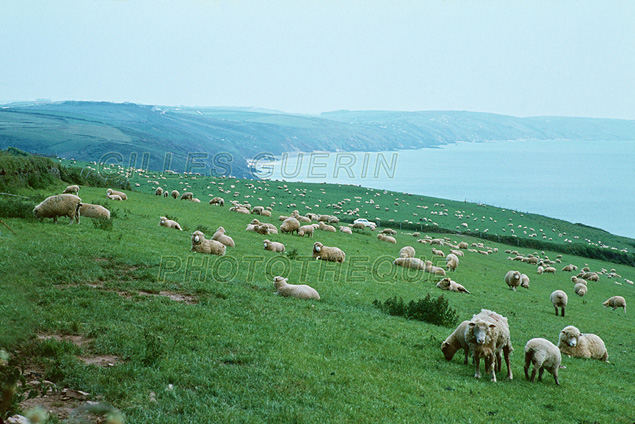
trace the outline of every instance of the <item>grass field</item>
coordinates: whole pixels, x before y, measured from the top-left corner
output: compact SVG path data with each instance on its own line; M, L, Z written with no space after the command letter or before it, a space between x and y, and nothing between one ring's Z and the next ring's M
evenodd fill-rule
M375 233L329 233L318 231L313 240L285 234L265 236L243 231L253 217L206 204L211 194L268 206L276 197L272 222L278 225L277 216L294 209L333 214L331 204L348 199L340 212L359 207L363 217L414 221L422 216L450 229L466 221L471 228L493 232L513 227L521 238L526 225L559 243L573 236L625 250L633 240L599 233L595 230L546 218L542 227L539 217L478 205L374 191L357 187L226 180L179 178L161 185L170 189L190 187L202 204L154 196L151 175L132 179L139 185L126 202L110 202L113 228L101 228L86 217L79 226L20 218L2 218L18 235L0 227L0 323L0 346L10 353L9 368L23 367L27 388L33 388L33 380L48 380L55 386L49 396L61 405L52 405L39 395L13 408L24 409L40 403L64 416L78 404L54 397L64 388L89 392L88 398L120 409L129 423L287 422L381 422L632 423L635 419L635 344L632 315L604 309L600 303L612 295L622 295L628 304L635 302L635 288L623 279L635 280L635 268L564 254L563 262L598 270L615 268L622 278L589 282L589 292L583 299L574 295L569 272L538 276L533 265L507 261L506 245L485 242L499 252L488 256L468 252L451 278L465 286L472 295L441 292L428 275L408 272L391 264L402 246L413 245L419 257L431 259L430 246L416 243L416 239L399 230L396 245L378 241ZM506 380L504 371L498 374L499 383L475 379L473 365L463 365L460 352L450 363L444 359L439 345L455 329L387 315L371 304L398 295L408 301L428 295L444 294L463 321L486 307L508 317L515 352L512 356L513 381ZM523 347L531 337L544 337L556 343L559 331L568 324L598 335L606 342L610 363L564 357L559 388L547 372L542 383L528 383L523 376ZM210 236L220 224L237 243L223 258L190 253L190 234L198 228ZM287 275L290 283L312 285L321 294L321 301L304 301L276 296L271 279L276 275ZM314 241L341 247L348 257L343 265L309 260ZM531 277L530 289L512 292L502 279L508 269L517 269ZM570 294L566 318L555 316L548 295L557 288ZM79 194L85 202L105 202L105 189L83 187ZM288 256L261 250L263 238L285 243ZM157 226L161 215L178 220L184 232ZM452 241L480 242L476 237L451 234ZM455 211L470 216L470 220L456 218ZM72 422L67 418L52 418L50 422ZM61 186L38 194L59 193ZM552 260L560 252L544 251ZM113 366L101 366L100 358ZM447 210L448 215L430 214Z

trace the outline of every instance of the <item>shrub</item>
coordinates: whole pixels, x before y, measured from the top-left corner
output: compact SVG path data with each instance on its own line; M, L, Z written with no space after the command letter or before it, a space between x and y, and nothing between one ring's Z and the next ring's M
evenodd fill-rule
M434 300L428 293L425 298L414 301L412 300L406 304L402 297L398 297L390 298L383 302L375 299L372 304L384 312L394 316L402 316L408 319L423 321L433 324L451 327L455 325L458 321L458 314L455 309L451 308L447 299L442 295Z
M0 198L0 217L11 218L23 218L32 219L34 218L33 211L34 207L38 204L30 199L26 199L14 197L9 198Z
M113 228L113 223L112 218L108 220L102 219L94 219L92 220L93 224L96 229L100 229L106 231L111 231Z

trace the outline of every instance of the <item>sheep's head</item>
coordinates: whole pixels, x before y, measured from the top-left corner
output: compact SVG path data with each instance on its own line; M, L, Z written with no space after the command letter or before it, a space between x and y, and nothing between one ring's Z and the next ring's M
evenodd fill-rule
M192 244L200 244L204 238L204 233L203 233L200 231L194 231L196 232L192 233Z
M225 229L221 226L220 225L216 231L218 233L225 233Z
M482 345L488 342L490 338L488 333L496 327L496 325L479 319L469 322L469 326L473 332L474 338L476 344Z
M165 226L166 224L167 218L162 216L161 218L160 216L160 221L159 226Z
M450 278L445 278L443 279L437 283L437 287L442 288L446 288L450 286L451 285L451 281Z
M580 332L576 327L572 326L566 326L561 332L560 336L560 340L567 344L568 346L575 347L579 342Z
M270 242L269 240L265 240L263 241L264 249L267 249L267 247Z
M107 191L107 195L111 195L113 191L112 189L108 189Z
M443 353L445 358L447 361L451 361L454 355L458 349L446 341L444 341L441 346L441 349Z
M280 276L276 276L273 281L275 286L277 290L278 289L283 286L287 284L288 278L285 278Z
M314 245L313 250L314 252L318 252L318 253L322 250L323 244L319 242L316 242Z

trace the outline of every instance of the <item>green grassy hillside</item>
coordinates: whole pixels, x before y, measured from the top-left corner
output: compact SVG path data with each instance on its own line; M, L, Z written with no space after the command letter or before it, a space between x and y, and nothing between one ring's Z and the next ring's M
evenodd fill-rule
M1 218L16 234L0 226L0 320L3 324L0 347L9 353L9 363L0 369L4 376L22 372L28 389L44 379L54 386L46 399L37 391L33 399L12 406L11 412L53 399L63 411L79 405L56 394L64 388L86 391L89 398L120 409L129 423L274 422L452 422L569 423L592 422L631 423L635 419L632 316L600 306L609 296L622 295L630 306L635 302L633 267L564 254L561 261L598 271L614 269L621 277L609 278L604 273L583 299L574 295L569 273L558 270L555 275L538 275L534 265L509 261L504 251L511 246L485 241L485 247L499 250L487 256L466 251L451 278L470 290L472 295L442 292L428 275L392 266L402 246L413 245L419 257L431 259L431 248L399 229L396 245L378 241L374 232L348 234L317 232L313 239L284 234L264 236L244 231L253 216L230 212L227 207L208 206L209 194L222 196L267 206L275 200L273 218L259 218L278 225L277 216L295 209L334 213L333 203L347 199L340 212L370 206L370 199L393 212L382 215L382 221L416 213L452 229L462 221L480 228L496 220L499 226L536 225L532 216L481 206L426 199L347 186L296 184L178 176L160 183L165 188L191 189L202 204L151 195L157 175L136 175L127 202L106 201L104 188L81 187L80 196L86 202L101 202L111 209L113 226L96 224L84 217L80 226L23 218ZM508 317L514 351L512 358L513 381L506 380L502 371L498 383L473 378L473 365L463 365L460 353L448 363L438 347L454 329L387 315L372 304L398 295L408 301L428 295L444 295L463 321L486 307ZM544 337L556 343L559 331L568 324L598 335L606 342L610 363L564 357L559 388L547 372L542 383L528 383L523 376L523 346L532 337ZM190 252L190 235L196 228L209 235L221 225L237 244L223 258ZM290 283L310 285L320 291L321 301L304 301L276 296L271 279L276 275L287 275ZM341 248L348 254L344 265L310 260L314 241ZM563 243L552 221L543 229L555 248L543 252L520 248L520 253L556 258ZM510 268L526 273L531 278L530 289L508 290L502 278ZM555 316L548 295L557 288L570 294L566 317ZM266 238L286 244L287 256L262 250L262 240ZM184 232L158 226L159 215L178 220ZM452 241L483 242L466 234L447 234ZM27 191L42 196L63 190L62 183L53 188ZM579 237L597 235L592 228L580 227ZM454 217L455 210L465 210L463 220ZM431 214L448 208L448 216ZM18 393L29 393L19 384Z

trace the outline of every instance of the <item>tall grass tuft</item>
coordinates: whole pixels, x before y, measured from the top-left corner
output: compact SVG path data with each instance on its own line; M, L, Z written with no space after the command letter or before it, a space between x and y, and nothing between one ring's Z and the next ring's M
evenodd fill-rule
M402 316L408 319L423 321L433 324L450 327L454 326L458 321L458 314L456 310L450 307L447 299L442 295L435 299L428 294L425 298L417 300L412 300L406 304L403 298L399 297L390 298L383 302L375 299L372 304L384 312L394 316Z

